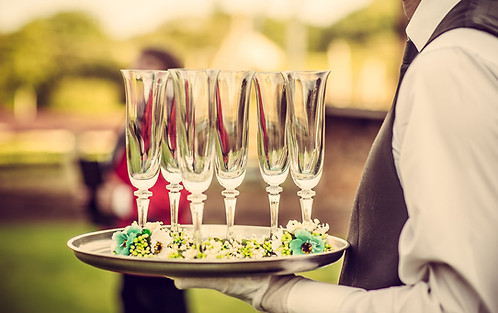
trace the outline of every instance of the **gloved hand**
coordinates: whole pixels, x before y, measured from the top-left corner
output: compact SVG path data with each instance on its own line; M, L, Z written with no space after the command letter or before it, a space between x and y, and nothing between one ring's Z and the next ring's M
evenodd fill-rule
M271 312L286 312L287 295L292 287L301 277L297 277L293 275L287 275L283 276L258 276L215 278L173 278L177 289L202 288L213 289L246 302L253 306L256 309L261 311L263 310Z
M284 275L282 276L254 276L235 278L174 278L176 287L180 289L195 288L205 288L217 290L225 294L242 300L250 304L257 310L275 313L313 313L338 312L344 298L354 293L363 291L363 289L342 286L321 282L311 280L303 277L292 275Z

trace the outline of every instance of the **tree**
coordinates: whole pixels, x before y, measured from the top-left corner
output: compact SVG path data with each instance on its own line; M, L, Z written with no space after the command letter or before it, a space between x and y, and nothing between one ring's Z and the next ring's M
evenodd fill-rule
M57 14L51 17L32 21L17 32L0 37L0 68L2 68L0 75L0 102L8 102L12 97L16 89L22 86L29 86L36 91L38 98L38 105L47 105L50 95L60 78L67 75L78 75L85 72L98 75L102 74L113 77L108 71L115 71L119 68L109 56L109 41L95 20L83 13L77 12L66 12Z

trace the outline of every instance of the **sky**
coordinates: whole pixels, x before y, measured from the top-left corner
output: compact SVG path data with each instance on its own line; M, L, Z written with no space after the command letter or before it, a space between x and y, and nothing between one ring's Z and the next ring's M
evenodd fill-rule
M368 4L372 0L118 0L0 0L0 32L7 33L15 31L33 19L43 17L48 17L59 12L77 10L87 12L96 18L107 33L116 38L125 38L149 32L153 30L168 20L180 17L196 17L209 15L218 7L228 13L251 15L264 15L279 19L294 17L305 23L316 25L329 25L350 13Z

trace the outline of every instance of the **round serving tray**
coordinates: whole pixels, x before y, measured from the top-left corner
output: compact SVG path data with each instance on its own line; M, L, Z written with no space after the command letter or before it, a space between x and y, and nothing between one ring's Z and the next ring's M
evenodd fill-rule
M345 250L349 247L349 243L343 239L336 237L332 237L332 251L313 254L279 257L271 257L260 259L196 259L192 260L178 259L146 258L116 255L111 252L112 234L120 229L110 229L83 234L75 237L66 242L68 246L81 261L97 268L117 272L142 275L177 277L206 277L262 275L266 274L281 275L309 271L334 263L341 258ZM269 233L269 227L235 225L235 233L250 236L254 234L258 236ZM214 237L223 237L226 232L226 225L209 225L202 225L202 233ZM182 227L191 229L192 225L182 225Z

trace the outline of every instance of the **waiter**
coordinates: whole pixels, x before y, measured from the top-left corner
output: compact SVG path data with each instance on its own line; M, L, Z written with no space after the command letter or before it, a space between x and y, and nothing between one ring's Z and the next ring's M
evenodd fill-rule
M403 0L404 11L409 20L406 30L408 40L394 102L373 145L367 161L354 204L348 239L352 246L346 253L339 285L327 284L292 275L258 278L210 279L176 279L175 284L181 288L198 287L216 289L251 303L256 309L272 312L300 313L371 312L387 313L392 312L461 312L498 313L498 131L498 0Z

